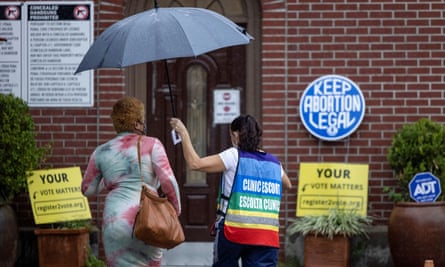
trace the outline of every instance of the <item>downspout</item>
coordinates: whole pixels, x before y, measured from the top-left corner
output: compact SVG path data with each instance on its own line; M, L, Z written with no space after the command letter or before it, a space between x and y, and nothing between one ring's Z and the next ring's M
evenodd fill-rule
M99 82L99 78L97 73L95 73L94 76L94 84L93 88L97 88L96 93L96 144L99 145L100 141L100 101ZM101 1L97 1L98 8L97 9L97 14L95 14L96 19L94 23L94 33L96 34L100 29L100 21ZM97 202L96 214L95 218L100 218L100 200L101 194L100 196L99 191L96 195L96 204ZM96 257L97 256L99 256L100 252L100 244L102 240L102 238L98 238L97 240L97 244L98 248Z
M96 144L99 145L100 139L100 105L99 78L97 72L95 72L94 77L94 87L97 88L96 93ZM100 29L100 19L101 1L97 1L98 3L97 14L95 15L96 19L94 25L94 33L96 34Z
M289 73L288 66L288 1L284 1L285 5L284 14L285 19L284 32L285 36L284 51L285 60L284 61L285 66L284 67L285 71L284 84L284 108L285 112L289 111L288 110L288 77ZM288 119L289 115L286 113L284 115L284 159L285 165L288 169L289 164L288 159L289 158L288 151L288 138L289 128L288 123L289 123ZM289 215L288 209L289 205L287 200L289 193L287 190L284 195L286 200L284 204L285 204L285 218L286 226L289 219L288 213Z

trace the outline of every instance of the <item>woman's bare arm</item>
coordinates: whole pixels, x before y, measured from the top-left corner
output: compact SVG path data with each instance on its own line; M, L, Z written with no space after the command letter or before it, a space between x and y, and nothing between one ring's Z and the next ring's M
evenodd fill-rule
M218 154L210 155L202 158L198 155L194 149L187 129L182 122L182 121L176 118L171 118L170 123L171 127L181 136L183 153L186 162L189 168L193 170L211 173L216 172L221 172L225 170L224 164Z

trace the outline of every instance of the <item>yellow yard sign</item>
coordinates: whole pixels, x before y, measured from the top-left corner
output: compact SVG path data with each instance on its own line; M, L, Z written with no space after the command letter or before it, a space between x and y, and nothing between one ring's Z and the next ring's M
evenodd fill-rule
M324 163L300 163L300 169L296 216L306 216L327 214L330 209L338 207L347 210L354 210L360 215L367 216L368 188L368 170L369 166L365 164Z
M91 214L87 198L81 193L81 185L82 175L79 167L42 170L35 170L28 179L28 189L35 221L36 224L55 223L59 222L76 220L91 219Z

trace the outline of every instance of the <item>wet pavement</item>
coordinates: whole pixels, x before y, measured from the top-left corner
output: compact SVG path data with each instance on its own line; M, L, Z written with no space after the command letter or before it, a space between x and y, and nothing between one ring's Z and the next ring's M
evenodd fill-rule
M213 255L212 257L213 249L213 242L186 242L170 250L166 250L163 255L162 266L169 267L186 267L184 266L192 267L196 267L211 266Z

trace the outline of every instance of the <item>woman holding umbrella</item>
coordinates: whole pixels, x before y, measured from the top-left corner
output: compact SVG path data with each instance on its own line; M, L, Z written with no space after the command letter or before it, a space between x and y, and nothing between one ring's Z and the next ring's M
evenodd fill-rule
M181 136L184 157L190 169L209 173L222 172L221 182L219 190L220 194L218 202L217 219L215 224L216 232L214 247L214 267L238 266L239 259L241 259L243 267L276 267L278 262L279 236L279 212L282 190L291 188L291 183L281 164L276 157L259 148L262 132L256 120L251 115L241 115L232 121L230 128L230 134L233 146L219 153L201 158L195 151L192 145L188 131L180 119L174 118L170 120L171 127Z
M145 115L143 103L134 97L125 97L117 102L113 107L111 117L117 135L107 142L97 147L91 156L82 181L82 192L87 196L91 196L101 192L103 187L108 190L103 213L102 234L107 266L157 267L161 266L162 249L148 245L132 236L134 221L139 208L142 181L155 192L160 187L175 208L178 215L181 211L179 188L162 143L156 138L145 135ZM140 154L142 167L140 172L139 159Z

